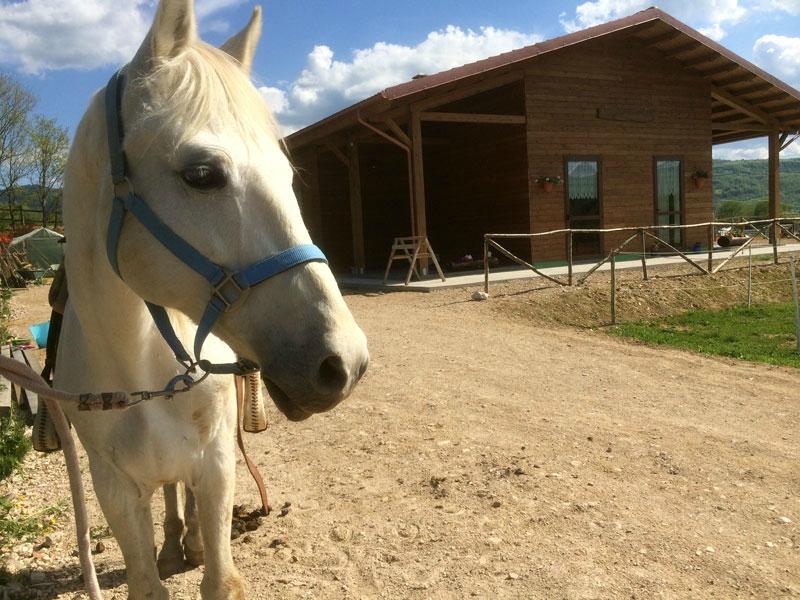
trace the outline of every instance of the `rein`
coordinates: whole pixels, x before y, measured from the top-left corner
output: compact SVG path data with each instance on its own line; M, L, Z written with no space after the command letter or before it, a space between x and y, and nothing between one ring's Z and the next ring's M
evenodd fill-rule
M107 257L114 271L122 279L117 258L117 250L126 215L131 214L167 249L184 264L205 278L210 286L210 298L198 326L193 346L194 359L186 350L176 334L164 307L145 301L155 325L185 371L168 382L164 390L155 394L170 396L176 392L190 389L210 374L227 374L242 375L259 370L255 364L245 359L232 363L215 364L201 358L202 347L217 320L224 314L233 311L245 301L251 288L281 273L310 262L327 262L325 255L315 244L298 245L239 270L230 270L213 262L185 240L163 221L135 191L131 182L126 158L123 148L123 126L121 118L121 102L124 85L124 76L119 70L111 78L106 89L105 102L109 152L114 195L106 242ZM194 372L197 366L205 373L196 381L190 374ZM127 195L119 190L127 186Z

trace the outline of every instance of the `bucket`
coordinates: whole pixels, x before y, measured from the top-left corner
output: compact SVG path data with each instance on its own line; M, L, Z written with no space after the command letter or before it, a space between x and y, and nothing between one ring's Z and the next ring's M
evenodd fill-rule
M39 348L45 348L47 345L47 341L49 332L50 322L48 321L43 323L35 324L28 327L36 343Z

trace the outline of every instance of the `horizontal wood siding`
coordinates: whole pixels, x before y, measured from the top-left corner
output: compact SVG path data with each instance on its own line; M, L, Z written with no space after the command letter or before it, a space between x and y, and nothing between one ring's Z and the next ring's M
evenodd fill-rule
M364 222L365 250L366 268L371 269L383 269L390 254L393 238L411 236L410 204L407 160L406 155L402 149L387 143L360 144L360 157Z
M428 217L428 234L435 251L446 263L470 253L476 260L483 256L483 234L493 232L528 232L529 222L525 126L514 125L438 124L425 127L424 134L434 139L446 139L447 143L425 145L426 194ZM530 248L524 243L509 243L508 248L527 260Z
M530 190L531 194L530 228L536 232L562 228L566 225L564 184L548 193L534 182L541 176L564 175L564 158L570 155L595 155L602 160L602 180L603 227L654 225L653 160L655 156L681 156L684 164L684 206L686 223L707 221L712 217L712 185L698 191L693 188L690 175L699 168L711 172L711 114L710 91L706 82L644 47L632 48L631 43L610 36L544 57L530 64L525 77ZM564 258L565 242L561 235L535 241L535 257L543 260ZM609 234L604 237L604 252L608 252L624 239L623 234ZM687 233L686 246L705 241L705 232ZM624 120L598 119L598 109L603 109L605 115ZM649 111L652 115L652 122L638 122L646 119Z
M325 253L334 272L349 272L354 265L349 190L349 173L345 165L329 152L320 152L318 159L319 179L319 210L321 227L318 245Z

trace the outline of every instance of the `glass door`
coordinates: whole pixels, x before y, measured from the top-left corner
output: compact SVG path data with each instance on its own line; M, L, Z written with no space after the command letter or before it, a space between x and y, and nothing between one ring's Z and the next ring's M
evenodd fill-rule
M682 162L677 159L655 159L655 225L682 225L682 188L681 184ZM678 229L658 229L658 237L673 246L678 246L682 244L682 231Z
M574 229L598 229L602 227L600 190L600 172L599 161L592 159L567 159L566 164L566 207L567 227ZM573 257L596 257L602 254L602 239L600 233L573 233Z

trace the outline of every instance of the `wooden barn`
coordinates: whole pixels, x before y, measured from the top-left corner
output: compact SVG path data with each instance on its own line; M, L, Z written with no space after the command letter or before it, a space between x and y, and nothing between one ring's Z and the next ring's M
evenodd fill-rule
M436 74L422 75L381 92L287 137L287 143L298 172L295 187L307 224L336 271L361 273L384 268L395 236L426 236L443 263L468 254L481 257L484 233L531 233L570 227L578 229L707 222L712 219L712 185L695 180L698 173L711 173L713 144L765 136L769 137L771 210L775 216L779 206L778 154L800 127L800 92L663 12L652 7L635 15ZM535 261L564 259L567 249L563 236L520 241L508 247L529 261L534 243ZM620 242L620 234L576 235L572 248L575 258L601 256ZM707 242L706 230L662 232L664 241L688 249ZM542 179L561 178L552 189Z

